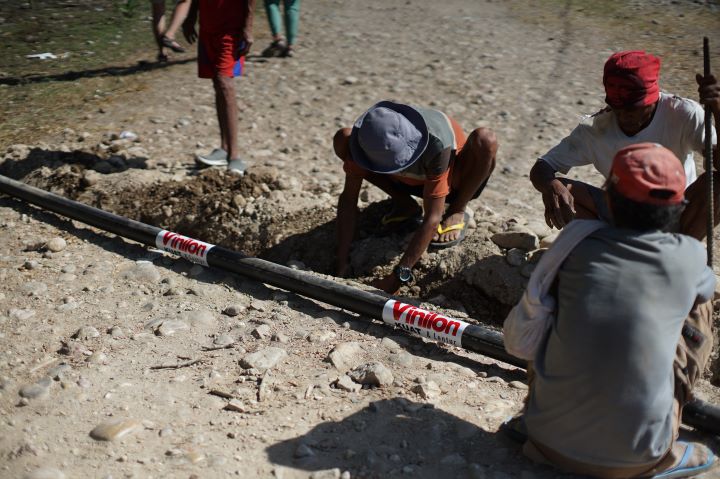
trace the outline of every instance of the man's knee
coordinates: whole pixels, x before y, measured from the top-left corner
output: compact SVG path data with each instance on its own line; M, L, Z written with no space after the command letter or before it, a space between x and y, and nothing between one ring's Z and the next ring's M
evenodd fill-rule
M220 74L216 74L213 78L213 84L216 91L217 92L225 95L230 93L234 93L234 85L232 77L226 76Z
M346 159L349 155L349 140L351 132L351 128L340 128L336 133L333 138L333 144L334 150L337 156L341 159Z
M489 128L482 127L474 130L471 134L468 140L477 151L483 154L491 157L494 161L499 145L495 132Z

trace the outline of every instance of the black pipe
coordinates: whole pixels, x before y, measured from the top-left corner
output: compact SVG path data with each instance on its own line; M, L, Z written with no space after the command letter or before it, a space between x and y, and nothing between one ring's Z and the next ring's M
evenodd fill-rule
M393 325L408 332L438 341L454 344L468 350L523 368L527 367L527 362L509 354L505 349L501 333L479 325L467 323L390 299L380 295L354 288L224 248L210 244L110 213L33 187L0 175L0 191L62 215L147 245L161 248L195 262L232 272L314 299ZM685 406L683 416L685 424L720 435L720 408L695 399Z

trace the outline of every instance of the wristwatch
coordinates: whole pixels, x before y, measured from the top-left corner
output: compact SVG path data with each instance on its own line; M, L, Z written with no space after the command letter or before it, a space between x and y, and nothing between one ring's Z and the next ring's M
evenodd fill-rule
M401 283L406 284L413 282L415 278L410 267L398 265L393 269L393 272L396 277Z

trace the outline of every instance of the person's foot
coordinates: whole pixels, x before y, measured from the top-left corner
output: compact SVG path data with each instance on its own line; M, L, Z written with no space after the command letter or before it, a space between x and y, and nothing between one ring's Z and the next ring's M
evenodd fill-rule
M165 35L160 36L160 44L165 47L168 48L177 53L185 53L186 49L179 44L176 40Z
M230 160L227 166L227 171L234 174L240 175L244 175L244 173L247 168L247 166L243 160L239 158Z
M196 164L201 168L205 167L216 166L228 166L227 156L227 152L222 148L215 148L210 154L202 156L203 155L197 155L195 159Z
M281 56L287 58L291 58L295 56L296 52L293 46L289 45L282 51Z
M270 45L263 50L261 54L264 57L274 57L281 56L287 48L285 41L281 39L278 39L273 41Z
M160 63L167 63L169 59L167 55L163 53L158 53L157 58L157 62Z
M381 220L382 227L392 227L404 223L413 218L418 217L422 218L422 209L415 200L410 197L404 200L394 200L391 211L384 215Z
M440 224L440 228L433 236L432 241L435 243L442 243L453 242L459 238L463 229L468 226L465 223L465 211L461 211L449 215L444 218ZM443 230L443 233L438 232Z
M670 479L692 477L712 469L717 465L717 461L713 453L706 447L702 444L682 441L677 441L673 446L672 451L669 457L675 460L672 466L652 476L652 479Z

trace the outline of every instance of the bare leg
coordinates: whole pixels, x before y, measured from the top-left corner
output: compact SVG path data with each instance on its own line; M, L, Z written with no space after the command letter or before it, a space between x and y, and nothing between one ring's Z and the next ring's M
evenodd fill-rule
M456 158L454 169L459 167L459 171L454 171L451 185L456 194L455 199L449 204L444 218L441 224L443 228L463 222L465 208L480 187L490 176L495 167L498 142L494 132L487 128L478 128L470 134L463 149ZM460 230L453 230L441 235L435 234L432 241L441 242L453 241L460 236Z
M217 75L213 79L216 97L216 106L221 137L221 145L224 150L228 152L228 161L239 158L237 142L238 121L237 117L238 113L237 109L235 88L233 78L224 76Z
M706 236L707 228L708 206L706 200L708 181L709 176L703 172L694 183L687 188L685 196L688 201L686 208L681 217L680 224L680 232L693 237L699 240L703 240ZM714 225L717 226L720 221L720 180L720 172L715 171L713 175L714 181Z
M160 42L160 38L165 27L165 1L156 2L158 1L152 1L152 26L153 32L158 48L158 53L159 57L165 55L165 50Z
M170 39L174 40L177 32L180 27L187 16L190 8L191 2L190 0L180 0L177 4L173 12L170 22L169 26L165 32L165 36Z

